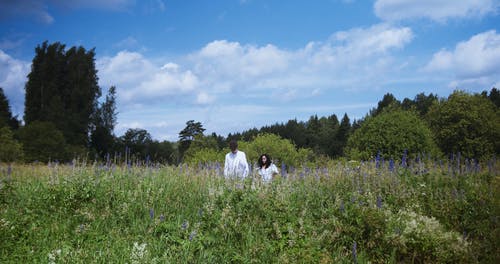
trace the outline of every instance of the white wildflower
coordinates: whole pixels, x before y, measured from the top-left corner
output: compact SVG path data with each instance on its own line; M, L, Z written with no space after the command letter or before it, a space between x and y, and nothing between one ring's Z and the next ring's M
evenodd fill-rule
M131 263L135 264L136 263L140 263L144 262L141 260L147 255L147 251L146 247L147 245L146 243L142 243L140 244L136 242L134 242L134 243L131 256Z
M60 249L55 249L48 253L49 264L55 264L56 262L56 261L61 254L62 250Z

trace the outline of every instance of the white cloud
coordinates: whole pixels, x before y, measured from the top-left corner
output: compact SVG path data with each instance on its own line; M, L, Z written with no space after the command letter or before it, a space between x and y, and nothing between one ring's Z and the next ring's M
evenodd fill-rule
M494 0L377 0L374 5L375 14L380 18L387 21L398 21L411 19L426 18L434 21L443 22L451 18L468 18L481 17L492 13L496 13L499 6L498 1Z
M31 63L18 60L13 58L7 54L0 50L0 84L9 100L12 112L16 115L22 116L21 109L23 104L24 98L24 86L26 81L26 77L30 70Z
M401 49L413 39L412 30L406 27L395 27L384 23L366 28L358 28L335 33L324 42L310 42L303 48L295 50L285 50L269 44L264 46L246 45L225 40L212 41L200 49L174 62L148 59L138 52L122 51L112 57L104 57L97 60L101 87L117 86L119 101L129 105L133 103L149 104L153 101L175 103L179 101L199 105L209 105L214 104L225 95L247 98L260 98L271 95L279 101L289 101L299 98L320 96L330 89L357 89L364 84L383 78L383 73L394 71L394 58L390 55L393 50Z
M453 74L455 79L449 86L472 85L475 83L478 85L492 85L500 80L500 67L497 66L500 59L500 35L494 30L490 30L473 36L469 39L458 43L452 51L443 49L434 54L431 60L423 69L426 72L436 72L439 74L446 72Z
M201 92L197 95L196 102L197 103L201 105L204 105L209 104L215 101L215 97L205 92Z
M101 86L106 87L113 85L117 86L118 98L124 103L141 103L152 100L170 99L174 96L182 96L196 89L199 85L198 77L189 70L183 71L179 71L179 65L170 62L160 66L155 65L154 63L137 52L122 51L113 57L105 57L98 60L96 64L99 72Z

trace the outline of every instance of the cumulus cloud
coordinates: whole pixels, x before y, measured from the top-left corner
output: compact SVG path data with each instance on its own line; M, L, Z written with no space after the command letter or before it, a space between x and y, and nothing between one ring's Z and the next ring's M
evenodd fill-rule
M346 31L337 32L323 42L311 42L296 50L284 50L270 44L262 46L244 44L222 40L212 41L197 51L188 54L175 62L165 61L161 66L161 59L150 60L138 52L122 51L111 57L104 57L97 60L101 87L117 86L119 99L123 102L132 103L144 103L152 100L173 99L200 105L214 104L223 95L235 95L251 98L261 97L268 94L285 101L299 98L319 96L328 89L349 89L381 77L381 73L394 71L394 59L391 55L392 50L401 49L413 39L412 30L406 27L395 27L384 23L366 28L357 28Z
M334 33L328 40L321 42L310 42L303 48L295 50L284 50L272 45L259 46L251 45L243 45L237 42L230 42L226 40L219 40L209 43L198 51L193 53L188 56L193 68L193 72L199 77L204 85L214 88L218 92L226 92L230 91L242 93L256 92L260 90L273 89L276 93L287 95L282 97L291 99L309 94L317 96L319 89L308 93L296 93L289 90L318 86L330 86L341 83L349 75L358 76L362 75L358 70L375 72L376 69L383 71L387 70L389 65L382 63L390 61L390 54L392 50L401 49L413 39L413 34L410 28L404 27L396 27L385 24L379 24L366 28L358 28Z
M114 85L118 87L118 97L124 103L143 102L153 100L159 100L179 96L183 96L197 88L199 84L198 77L193 74L190 70L181 71L178 64L169 62L162 66L158 66L138 52L121 51L115 57L104 57L98 60L96 64L101 77L99 82L101 86L106 87Z
M7 54L0 50L0 84L9 100L10 105L12 109L11 110L17 115L21 115L21 111L23 103L24 97L24 85L26 81L26 77L30 70L31 63L19 60L13 58Z
M450 86L471 85L475 83L482 85L491 85L500 80L500 67L497 66L500 59L500 35L494 30L490 30L473 36L469 39L458 43L453 50L443 49L435 53L430 61L423 69L426 72L435 72L439 73L446 72L451 72L454 76L455 80L451 82Z
M377 0L374 5L375 13L379 18L388 21L398 21L411 19L426 18L434 21L443 22L451 18L462 18L481 17L492 13L496 13L499 6L498 1L494 0L426 0L422 1L414 0Z

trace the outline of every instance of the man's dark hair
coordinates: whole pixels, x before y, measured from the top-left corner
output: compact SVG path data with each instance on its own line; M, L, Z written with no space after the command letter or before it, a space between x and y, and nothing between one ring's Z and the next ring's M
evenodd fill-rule
M231 140L229 144L229 146L232 152L233 152L238 148L238 144L236 140Z

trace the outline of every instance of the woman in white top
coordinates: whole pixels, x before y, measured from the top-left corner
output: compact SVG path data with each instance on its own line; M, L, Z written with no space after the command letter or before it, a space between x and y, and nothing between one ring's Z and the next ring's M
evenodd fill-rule
M259 158L258 163L258 173L261 177L264 182L270 182L273 178L273 176L278 174L279 173L277 168L272 162L270 157L266 154L262 154Z

